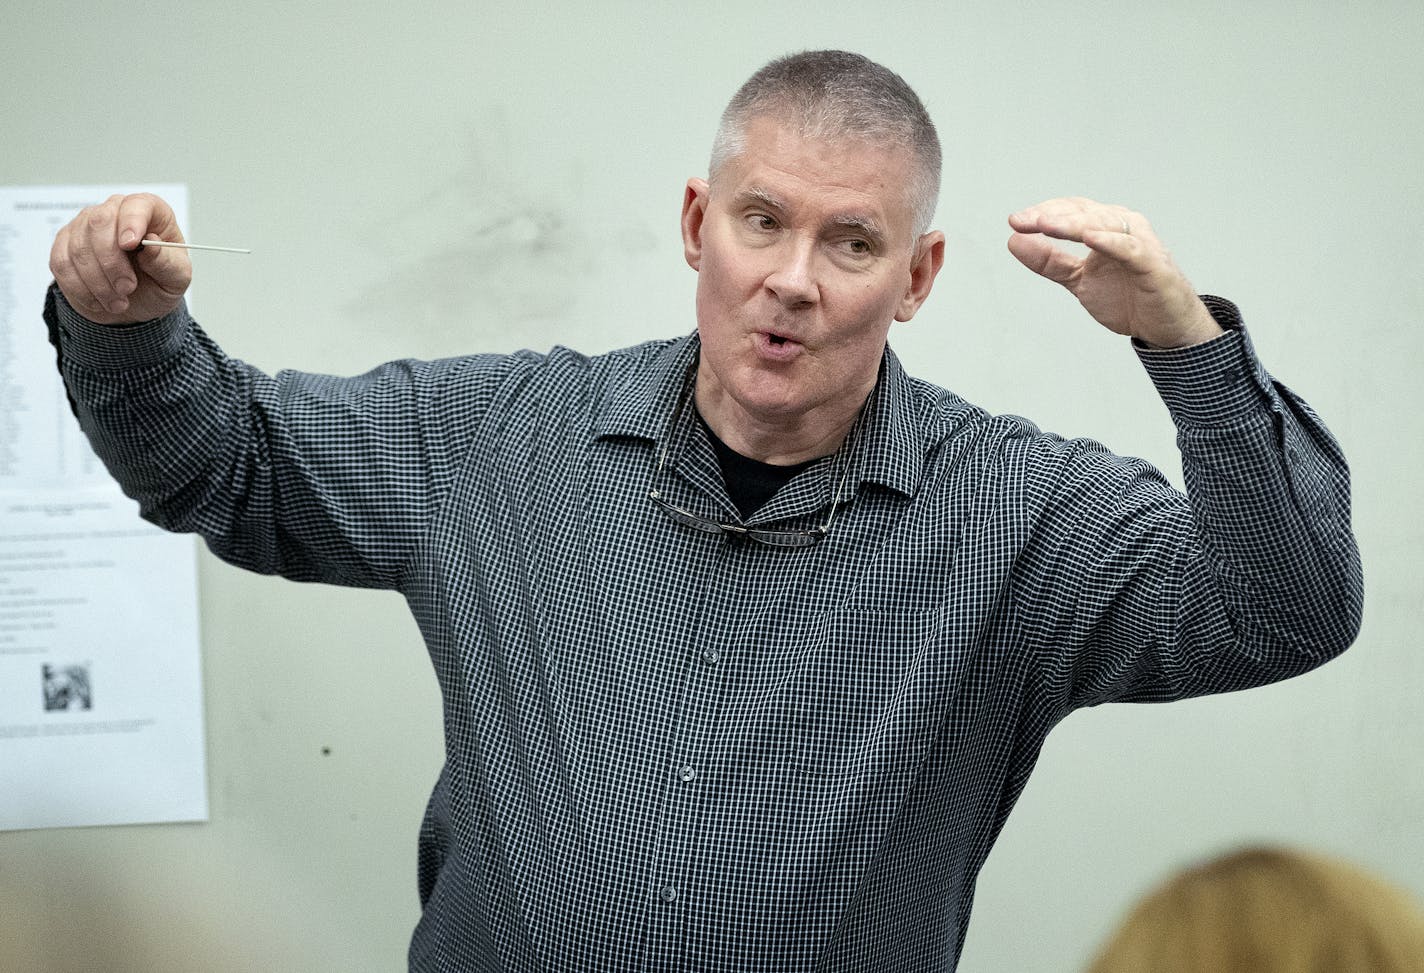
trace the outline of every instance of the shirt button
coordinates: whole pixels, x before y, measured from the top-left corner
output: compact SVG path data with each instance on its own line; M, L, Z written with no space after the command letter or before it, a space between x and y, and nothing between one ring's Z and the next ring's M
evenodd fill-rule
M721 654L719 650L715 648L708 648L703 650L701 657L703 661L709 665L715 665L719 663L721 659Z
M679 775L682 781L687 782L694 780L697 776L697 769L689 764L680 768Z
M676 887L671 885L661 887L658 893L659 897L666 902L671 902L676 900L678 896L678 891Z

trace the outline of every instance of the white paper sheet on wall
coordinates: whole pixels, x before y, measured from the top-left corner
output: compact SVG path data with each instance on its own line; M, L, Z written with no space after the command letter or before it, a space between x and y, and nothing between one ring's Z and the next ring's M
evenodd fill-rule
M169 201L186 226L186 186L0 187L0 830L208 819L194 540L165 533L139 519L136 505L116 488L78 429L59 379L41 315L53 235L80 209L118 192L153 191Z

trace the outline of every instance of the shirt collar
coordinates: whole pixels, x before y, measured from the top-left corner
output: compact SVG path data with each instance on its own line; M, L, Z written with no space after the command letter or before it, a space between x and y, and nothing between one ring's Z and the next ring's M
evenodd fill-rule
M933 444L928 440L944 438L931 432L940 425L921 413L927 405L917 393L917 383L906 374L897 356L887 346L856 448L851 476L857 486L869 481L907 496L913 495L918 486L926 454ZM596 437L632 437L658 442L666 434L666 427L685 388L686 379L701 349L697 333L663 343L644 367L634 369L613 386L593 424Z
M918 487L925 457L931 444L926 441L926 433L932 425L920 413L920 404L916 401L914 381L907 375L895 353L887 345L881 364L880 373L864 418L866 426L862 431L853 473L858 483L872 482L911 497Z
M598 438L627 437L658 441L665 433L667 424L684 389L687 376L697 358L700 348L699 336L695 333L655 345L650 357L613 382L608 394L594 419L593 430Z

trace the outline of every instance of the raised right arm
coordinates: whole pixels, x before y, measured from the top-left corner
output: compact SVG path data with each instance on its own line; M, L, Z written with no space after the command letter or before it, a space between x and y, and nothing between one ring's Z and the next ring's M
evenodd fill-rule
M396 361L349 379L287 371L272 376L226 355L190 318L181 297L190 276L186 254L162 248L124 249L128 233L182 239L165 204L155 197L117 197L78 216L57 238L51 260L56 279L45 312L73 408L97 453L146 518L169 530L200 533L218 556L245 568L300 580L401 589L408 560L446 497L493 399L520 356L481 356L432 362Z

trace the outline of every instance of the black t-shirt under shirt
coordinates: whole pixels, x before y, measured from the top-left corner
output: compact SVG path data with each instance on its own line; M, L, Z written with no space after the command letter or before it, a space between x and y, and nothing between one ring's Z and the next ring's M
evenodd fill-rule
M715 452L728 494L744 519L748 518L798 473L819 461L814 459L791 465L778 465L761 462L741 455L722 442L698 412L698 419Z

